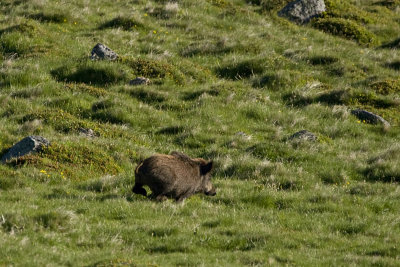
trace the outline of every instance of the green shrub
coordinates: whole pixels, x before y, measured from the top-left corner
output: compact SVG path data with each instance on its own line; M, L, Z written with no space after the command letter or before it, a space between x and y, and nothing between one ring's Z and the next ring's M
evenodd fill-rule
M378 42L375 35L362 26L353 21L348 19L338 18L320 18L312 21L312 26L324 32L343 37L347 39L353 40L363 45L368 45L377 44Z
M366 24L375 23L375 19L370 13L365 11L358 6L354 5L350 1L336 0L325 0L327 11L322 14L323 17L328 18L328 17L333 18L340 18L352 20L361 23Z
M90 85L83 83L67 83L66 85L65 83L65 88L73 92L77 91L87 93L94 96L98 97L107 95L108 93L107 91L101 88Z
M88 172L95 176L98 176L104 174L116 174L120 172L121 168L109 154L101 148L95 145L87 145L71 142L63 143L51 142L53 143L37 156L32 158L35 165L44 165L48 169L53 169L58 171L63 170L66 177L70 177L74 178L74 166L86 166L83 171ZM91 176L87 176L84 178L88 178ZM83 178L82 176L77 178Z
M371 89L373 89L376 93L380 94L385 95L396 93L400 93L400 80L385 80L376 82L370 84Z

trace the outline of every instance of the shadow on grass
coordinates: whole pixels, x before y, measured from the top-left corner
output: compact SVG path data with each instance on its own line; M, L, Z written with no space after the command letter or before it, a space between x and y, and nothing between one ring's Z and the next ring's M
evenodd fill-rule
M261 61L259 60L247 60L238 63L234 63L225 65L220 67L215 70L216 74L221 77L224 78L235 80L239 79L248 78L256 74L260 74L264 71L264 67Z
M51 71L51 75L57 80L63 82L73 82L78 83L93 84L103 86L117 83L123 81L127 81L127 78L125 74L114 67L108 66L79 66L76 70L72 71L66 67L62 67Z
M143 24L140 22L132 18L124 17L119 16L103 24L99 27L100 30L110 28L121 28L126 31L132 30L143 29L145 28Z

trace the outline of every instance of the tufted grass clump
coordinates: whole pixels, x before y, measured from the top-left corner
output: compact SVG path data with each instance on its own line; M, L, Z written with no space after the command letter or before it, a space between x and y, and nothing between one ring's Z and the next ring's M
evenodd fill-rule
M99 176L105 174L116 174L121 171L121 167L115 161L113 157L112 157L98 146L91 144L78 144L71 142L64 143L52 142L52 144L41 152L39 156L32 156L32 163L39 166L44 166L46 169L55 170L63 169L66 177L74 177L71 167L77 164L82 164L86 166L89 173L94 176ZM86 179L90 177L85 176L77 177L79 179ZM85 175L83 171L81 175Z
M362 45L374 45L379 43L375 35L359 24L353 21L348 19L338 18L333 18L327 17L329 18L318 18L312 22L312 26L324 32L339 36L348 39L353 40Z
M398 0L381 0L383 1L378 1L373 4L379 6L383 6L385 7L393 10L400 6L400 1Z
M328 65L333 64L339 61L340 60L336 57L332 56L313 56L309 58L308 58L307 62L308 62L312 65Z
M99 27L99 29L114 28L121 28L126 31L133 30L143 29L145 27L143 23L139 21L134 18L128 17L119 16L107 22L106 22Z
M400 49L400 38L396 39L392 41L382 45L381 48L394 49Z
M323 17L328 18L328 17L333 18L339 18L348 19L354 21L358 23L367 24L374 23L375 19L373 15L369 12L357 6L349 1L333 0L328 0L324 2L326 3L327 11L323 15Z
M163 79L168 78L179 84L183 84L185 82L185 78L181 71L172 65L166 62L149 59L142 58L134 59L127 58L120 60L124 63L130 67L136 76L142 76L148 78L153 78L152 81L156 83L161 83Z
M88 84L82 83L69 83L65 84L65 86L66 89L72 91L73 93L76 92L80 92L87 93L96 97L105 96L109 93L105 90L105 89Z
M43 29L35 22L31 20L26 20L16 25L10 26L4 29L0 30L0 52L4 54L16 54L19 56L32 54L45 50L46 43L44 39L39 37L43 34Z
M244 61L228 63L222 66L218 67L215 71L217 75L223 78L231 79L234 80L238 80L248 78L257 74L260 74L265 71L264 63L260 60L252 59L250 60L244 60Z
M400 81L398 80L382 80L384 81L379 81L371 83L370 86L372 90L379 94L386 95L398 93L400 93Z
M57 80L62 82L91 84L101 86L107 86L112 84L124 82L128 82L127 74L125 70L116 64L114 64L107 62L87 62L89 63L73 66L63 66L55 69L50 72L53 77Z
M400 70L400 61L398 60L394 60L396 61L392 61L385 64L384 65L388 68L398 71Z
M31 112L31 113L24 116L21 120L21 122L27 122L37 120L43 121L45 123L55 128L55 130L66 133L71 132L77 132L79 128L94 128L95 125L91 122L87 122L61 109L56 108L52 109L46 108L48 109L43 109Z
M41 13L30 14L29 13L27 17L36 20L40 22L51 23L64 23L69 21L70 20L70 16L64 13L60 13L52 12L51 13L47 12L39 12Z
M261 10L266 12L277 11L281 9L287 4L292 1L288 0L246 0L247 3L260 6Z
M376 156L369 159L367 167L363 170L363 174L367 180L375 182L400 182L400 166L395 162L399 162L400 158L400 147L395 147L387 150Z

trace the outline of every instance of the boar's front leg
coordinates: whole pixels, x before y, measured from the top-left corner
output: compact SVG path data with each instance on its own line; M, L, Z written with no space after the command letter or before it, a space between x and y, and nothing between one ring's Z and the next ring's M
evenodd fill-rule
M193 194L191 191L189 191L181 195L177 196L176 197L175 199L177 203L181 202L185 199L189 197Z
M147 196L147 192L146 191L142 186L141 184L135 183L134 187L132 188L132 192L136 194L141 194L139 195Z

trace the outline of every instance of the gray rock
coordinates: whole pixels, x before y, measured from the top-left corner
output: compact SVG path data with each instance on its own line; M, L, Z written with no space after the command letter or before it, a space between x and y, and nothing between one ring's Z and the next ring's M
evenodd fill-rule
M289 140L300 139L300 140L315 141L317 140L317 136L314 134L306 130L302 130L295 133L289 137Z
M282 10L278 12L278 16L285 17L297 23L302 24L308 23L311 19L321 14L326 11L326 7L324 1L325 0L296 0L291 2L285 6Z
M385 126L386 127L390 127L390 123L381 117L375 114L364 110L358 109L351 111L351 114L357 117L359 120L364 121L371 124L381 124Z
M138 77L136 78L132 80L131 80L129 84L132 85L147 85L151 82L150 81L148 78L142 77Z
M12 147L10 148L6 154L4 154L1 160L4 163L14 158L18 158L33 153L39 152L45 147L49 145L50 145L50 143L46 138L39 136L28 136L17 143Z
M78 129L80 134L87 137L95 137L95 134L93 130L89 128L89 129L84 128L80 128Z
M119 57L118 56L116 53L106 46L100 43L99 43L92 49L91 53L91 57L89 57L93 60L115 60Z

